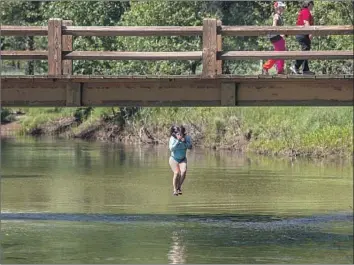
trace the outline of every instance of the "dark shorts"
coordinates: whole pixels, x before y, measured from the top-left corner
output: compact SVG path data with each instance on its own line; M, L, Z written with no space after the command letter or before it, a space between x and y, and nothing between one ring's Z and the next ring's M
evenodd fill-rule
M178 159L171 156L177 163L180 163L187 162L187 158L185 157L182 159Z

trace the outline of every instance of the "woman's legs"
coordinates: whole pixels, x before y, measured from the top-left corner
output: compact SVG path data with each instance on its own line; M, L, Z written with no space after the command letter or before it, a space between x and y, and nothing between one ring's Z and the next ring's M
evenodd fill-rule
M276 61L273 59L269 59L271 60L267 60L263 65L263 69L267 71L271 69L274 65Z
M267 60L263 65L263 70L266 70L268 73L268 69L269 71L274 65L276 61L277 60L271 59L269 60ZM275 50L275 45L272 41L272 43L274 47Z
M285 60L278 60L270 59L264 63L263 68L264 69L267 71L270 69L276 64L277 68L277 73L283 73L284 71ZM282 37L281 39L275 42L272 42L275 51L285 51L285 41Z
M179 163L180 174L178 190L181 191L181 187L185 179L187 171L187 162L186 158L183 162ZM180 193L181 195L181 192Z
M297 35L296 38L301 47L301 50L304 51L310 51L311 49L311 41L308 35ZM301 66L303 65L303 72L309 72L309 69L308 60L296 60L295 65L295 71L297 72L299 71Z
M274 43L273 44L276 52L277 51L285 51L286 48L285 41L282 37L280 40ZM284 72L284 69L285 61L282 59L278 60L276 60L277 72L279 74L280 74Z
M170 156L169 163L170 167L173 172L173 185L174 195L178 195L178 193L177 191L179 187L180 179L179 174L180 176L180 169L179 165L177 161L171 157Z

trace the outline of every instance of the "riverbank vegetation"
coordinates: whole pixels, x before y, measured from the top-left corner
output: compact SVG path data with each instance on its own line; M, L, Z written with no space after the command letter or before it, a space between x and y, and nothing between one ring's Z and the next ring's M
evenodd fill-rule
M271 155L324 157L332 156L349 157L353 155L353 111L351 107L281 107L205 108L197 107L179 108L137 108L133 110L121 108L27 108L20 110L27 114L20 120L21 128L17 133L21 135L53 135L93 140L116 141L122 141L131 143L166 144L168 139L168 131L171 124L185 124L194 141L195 145L208 148L221 149L227 149Z
M16 117L21 125L18 134L40 135L45 134L111 141L123 141L155 144L159 143L164 144L167 140L168 127L173 123L182 123L186 124L197 145L213 148L222 148L245 151L252 151L264 154L278 154L294 156L353 156L353 109L348 107L312 108L308 107L248 108L125 108L116 106L112 108L22 108L22 117L12 114L20 109L2 109L1 118L2 122L11 121ZM204 17L214 17L220 19L224 25L271 25L272 4L268 2L250 1L234 1L194 2L154 0L131 2L97 1L70 1L40 2L2 1L0 10L3 25L46 25L49 18L55 17L72 20L75 25L83 26L96 25L107 26L120 25L139 26L143 25L158 26L172 25L179 26L190 26L201 25ZM74 50L165 51L185 51L202 50L202 41L199 37L77 37L74 40ZM139 74L173 74L180 75L199 74L201 70L201 61L88 61L74 61L73 74L96 74L100 75ZM353 1L322 1L316 2L314 13L315 25L353 25ZM225 37L223 50L272 50L271 45L267 37ZM2 74L47 74L47 61L10 61L2 60ZM47 45L47 37L1 37L1 50L45 49ZM316 60L310 62L311 69L319 74L353 74L353 60ZM322 36L313 38L312 50L353 50L352 36ZM260 61L227 61L223 66L223 73L240 74L260 74ZM299 2L287 2L287 10L284 16L285 25L295 25ZM288 50L299 50L300 47L292 35L286 39Z

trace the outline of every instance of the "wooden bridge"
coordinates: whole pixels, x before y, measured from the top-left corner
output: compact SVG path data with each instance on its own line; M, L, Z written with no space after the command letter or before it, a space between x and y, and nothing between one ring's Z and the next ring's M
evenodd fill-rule
M1 76L1 106L181 106L201 106L300 105L353 105L353 75L316 75L312 76L300 75L269 76L263 75L227 75L222 73L222 62L226 60L294 59L324 60L353 59L353 51L286 51L282 52L268 51L222 51L222 36L264 36L270 33L293 35L301 34L326 35L353 35L353 26L270 27L266 26L224 26L215 19L205 19L202 26L188 26L184 27L170 26L144 27L131 27L73 26L71 21L56 19L50 19L47 26L1 26L1 36L48 36L48 51L17 51L1 50L1 60L48 60L48 76ZM72 60L202 60L202 75L174 76L104 76L72 75ZM73 51L73 38L76 36L202 36L203 50L186 52L137 52L115 51Z

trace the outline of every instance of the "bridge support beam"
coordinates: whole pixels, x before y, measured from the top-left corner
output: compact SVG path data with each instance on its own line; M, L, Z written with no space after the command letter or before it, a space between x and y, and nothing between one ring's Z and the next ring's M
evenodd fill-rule
M220 97L221 97L220 101L220 105L223 106L235 106L236 104L236 100L237 90L236 92L237 87L237 83L233 82L222 82L220 91L221 93Z
M312 78L303 79L297 78L260 78L222 76L218 78L184 77L180 76L168 77L112 77L64 76L58 78L30 76L1 76L2 87L1 94L2 106L6 107L13 106L109 106L293 106L297 105L318 106L338 106L342 105L353 106L353 78L331 79L330 77L326 79L322 78L318 79Z
M82 92L81 87L81 83L69 83L69 81L66 85L66 106L71 107L78 107L82 106L81 97Z

